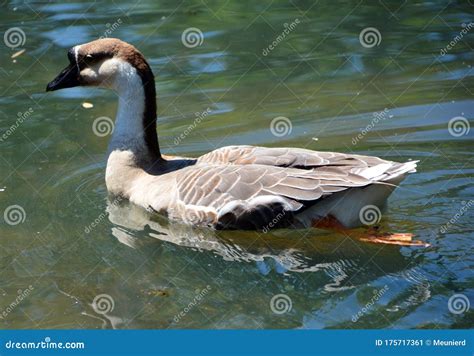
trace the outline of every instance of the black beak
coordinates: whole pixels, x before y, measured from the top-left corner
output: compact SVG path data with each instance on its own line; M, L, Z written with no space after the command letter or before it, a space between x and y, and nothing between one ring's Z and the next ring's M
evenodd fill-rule
M46 91L53 91L61 89L75 87L80 85L79 78L79 71L75 63L71 63L69 66L62 70L58 76L47 85Z

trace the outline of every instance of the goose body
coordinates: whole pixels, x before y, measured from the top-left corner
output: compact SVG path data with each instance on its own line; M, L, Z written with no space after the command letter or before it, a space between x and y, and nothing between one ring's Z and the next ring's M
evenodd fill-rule
M230 146L217 149L197 158L163 156L160 151L156 131L156 116L155 85L152 71L141 53L131 45L117 39L102 39L73 47L68 53L70 64L48 85L47 90L55 90L77 86L100 86L115 90L120 97L113 135L110 143L106 171L106 184L109 191L151 211L166 215L171 219L194 225L203 225L219 229L265 229L281 227L303 227L316 226L318 222L329 217L344 227L353 227L361 224L360 213L365 206L372 206L382 210L389 195L406 174L415 171L416 162L397 163L375 157L329 152L321 152L298 148L269 148L253 146Z

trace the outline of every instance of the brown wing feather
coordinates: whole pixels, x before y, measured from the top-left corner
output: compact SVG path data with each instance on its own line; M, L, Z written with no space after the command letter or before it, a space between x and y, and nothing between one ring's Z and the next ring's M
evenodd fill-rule
M322 175L316 170L307 170L259 165L211 165L203 163L182 169L177 177L177 195L174 208L171 215L184 220L189 223L208 224L216 227L235 228L261 228L273 220L277 216L283 214L284 218L279 219L279 224L283 225L289 223L294 212L299 211L311 205L323 196L352 187L367 186L371 181L349 173L343 169L334 167L326 179L320 179Z
M341 169L348 174L352 174L369 178L375 181L388 181L398 176L408 172L413 172L417 162L411 162L411 164L388 161L377 157L331 152L314 151L306 149L296 148L270 148L255 146L228 146L220 148L198 158L197 164L247 165L263 165L268 166L298 168L309 170L318 170L321 174L338 175L341 173Z
M388 162L376 157L330 152L313 151L311 150L298 148L270 148L255 146L229 146L220 148L198 158L197 163L224 164L233 164L238 165L257 164L273 166L304 168L309 168L325 166L338 166L369 167Z

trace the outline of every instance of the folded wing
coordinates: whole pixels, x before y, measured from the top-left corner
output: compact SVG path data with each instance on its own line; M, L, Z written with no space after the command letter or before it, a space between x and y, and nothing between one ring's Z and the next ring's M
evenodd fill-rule
M350 188L367 186L373 182L369 179L352 173L346 169L338 167L327 167L323 170L288 168L268 166L260 164L244 165L214 165L201 163L195 166L188 167L182 170L177 178L177 192L174 207L170 215L184 220L188 223L197 224L205 224L220 228L256 229L263 228L272 222L279 227L291 224L294 213L302 211L324 197Z
M271 148L255 146L228 146L220 148L198 158L197 164L263 165L268 166L287 167L318 171L322 173L327 172L334 172L336 175L341 170L361 176L374 181L381 181L388 182L406 173L416 172L415 171L417 161L402 163L384 160L378 157L330 152L315 151L306 149L296 148Z

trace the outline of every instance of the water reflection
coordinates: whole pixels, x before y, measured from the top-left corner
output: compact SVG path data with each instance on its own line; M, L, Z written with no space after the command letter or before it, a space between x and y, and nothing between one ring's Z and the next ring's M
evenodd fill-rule
M334 292L354 288L354 284L365 283L361 280L352 278L367 267L368 261L364 261L364 252L375 248L345 236L338 237L320 230L312 229L301 231L277 231L265 234L250 234L246 239L245 232L225 231L218 231L206 228L197 228L175 222L171 222L164 217L149 213L144 209L128 202L109 197L106 210L112 226L111 232L121 243L135 249L140 249L149 243L145 236L203 253L211 253L221 257L224 261L254 263L262 275L266 275L272 270L280 274L321 272L331 280L322 286L325 291ZM393 273L403 270L409 262L395 246L389 253L383 252L372 261L379 264L379 270L372 274L365 273L364 279L372 279L387 273ZM335 249L333 244L326 247L317 241L331 238L339 247ZM295 245L295 239L302 239L307 243L303 245Z

